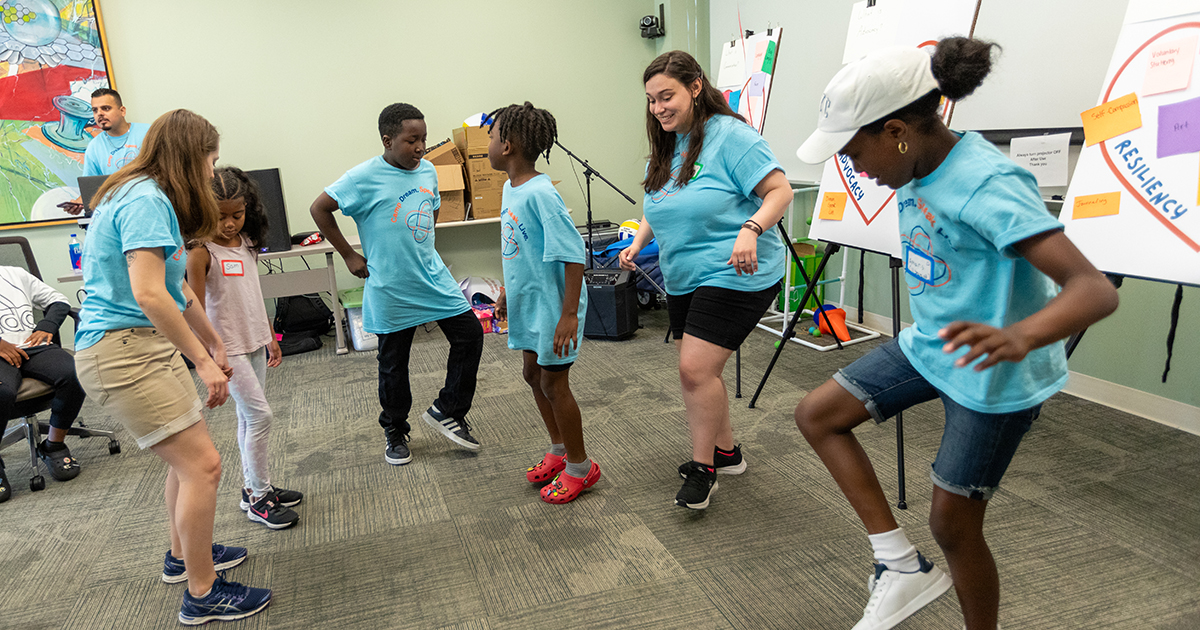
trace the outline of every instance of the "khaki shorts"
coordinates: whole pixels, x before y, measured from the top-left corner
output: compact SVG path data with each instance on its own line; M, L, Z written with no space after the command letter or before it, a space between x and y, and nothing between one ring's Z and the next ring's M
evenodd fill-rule
M135 437L140 448L148 448L200 421L202 406L195 383L175 346L154 328L142 327L108 331L98 343L76 353L75 361L77 376L87 395L118 421Z

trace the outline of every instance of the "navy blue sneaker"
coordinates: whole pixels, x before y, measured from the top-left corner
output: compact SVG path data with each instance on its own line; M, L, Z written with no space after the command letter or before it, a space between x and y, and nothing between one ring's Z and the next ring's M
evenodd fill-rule
M212 544L212 555L215 570L222 571L236 566L245 561L248 552L245 548ZM172 584L182 582L187 579L187 572L183 560L175 558L168 549L165 556L162 578L164 582Z
M445 437L460 446L472 451L480 451L480 442L470 434L470 426L465 418L458 419L446 416L433 404L422 415L423 419L432 427L438 431Z
M231 621L251 616L263 610L271 601L272 593L270 589L251 588L235 582L227 582L223 576L218 576L214 582L210 591L205 597L199 598L192 596L190 591L185 591L182 606L178 618L183 625L200 625L215 621Z

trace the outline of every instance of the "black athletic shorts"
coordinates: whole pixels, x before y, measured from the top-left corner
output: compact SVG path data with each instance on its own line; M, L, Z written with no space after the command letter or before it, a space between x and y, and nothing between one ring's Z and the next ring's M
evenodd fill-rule
M670 330L674 339L681 339L685 333L730 350L736 350L755 327L767 309L780 293L781 286L778 282L762 291L748 292L716 287L700 287L688 295L667 295L667 304Z

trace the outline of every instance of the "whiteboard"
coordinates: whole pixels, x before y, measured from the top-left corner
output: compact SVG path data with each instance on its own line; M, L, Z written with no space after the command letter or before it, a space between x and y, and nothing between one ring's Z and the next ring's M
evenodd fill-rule
M1126 10L1127 0L982 0L975 35L1003 45L1003 51L985 85L956 106L952 128L960 130L1079 127L1079 113L1095 105L1098 87L1103 82ZM736 38L740 11L741 24L783 26L790 31L772 81L771 108L763 133L791 181L820 181L823 166L803 164L794 152L816 127L816 108L825 86L841 66L853 0L809 0L786 2L775 0L709 0L710 77L718 67L721 46Z
M1200 286L1200 131L1200 62L1195 54L1200 37L1200 12L1126 24L1111 55L1111 64L1094 105L1110 102L1135 93L1137 114L1130 119L1141 126L1107 139L1092 136L1081 154L1060 217L1070 238L1098 269L1110 273ZM1132 0L1131 9L1169 5L1161 1ZM1155 82L1166 69L1175 82ZM1104 119L1108 110L1100 110L1099 117ZM1130 15L1146 15L1133 10Z

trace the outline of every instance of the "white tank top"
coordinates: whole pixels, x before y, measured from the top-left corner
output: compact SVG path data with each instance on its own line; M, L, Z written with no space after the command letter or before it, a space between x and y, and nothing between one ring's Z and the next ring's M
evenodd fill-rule
M258 276L256 255L250 250L248 240L242 235L242 245L233 249L212 243L204 243L210 255L210 268L207 276L205 300L206 313L214 328L225 344L227 355L248 354L268 344L271 340L266 311Z

